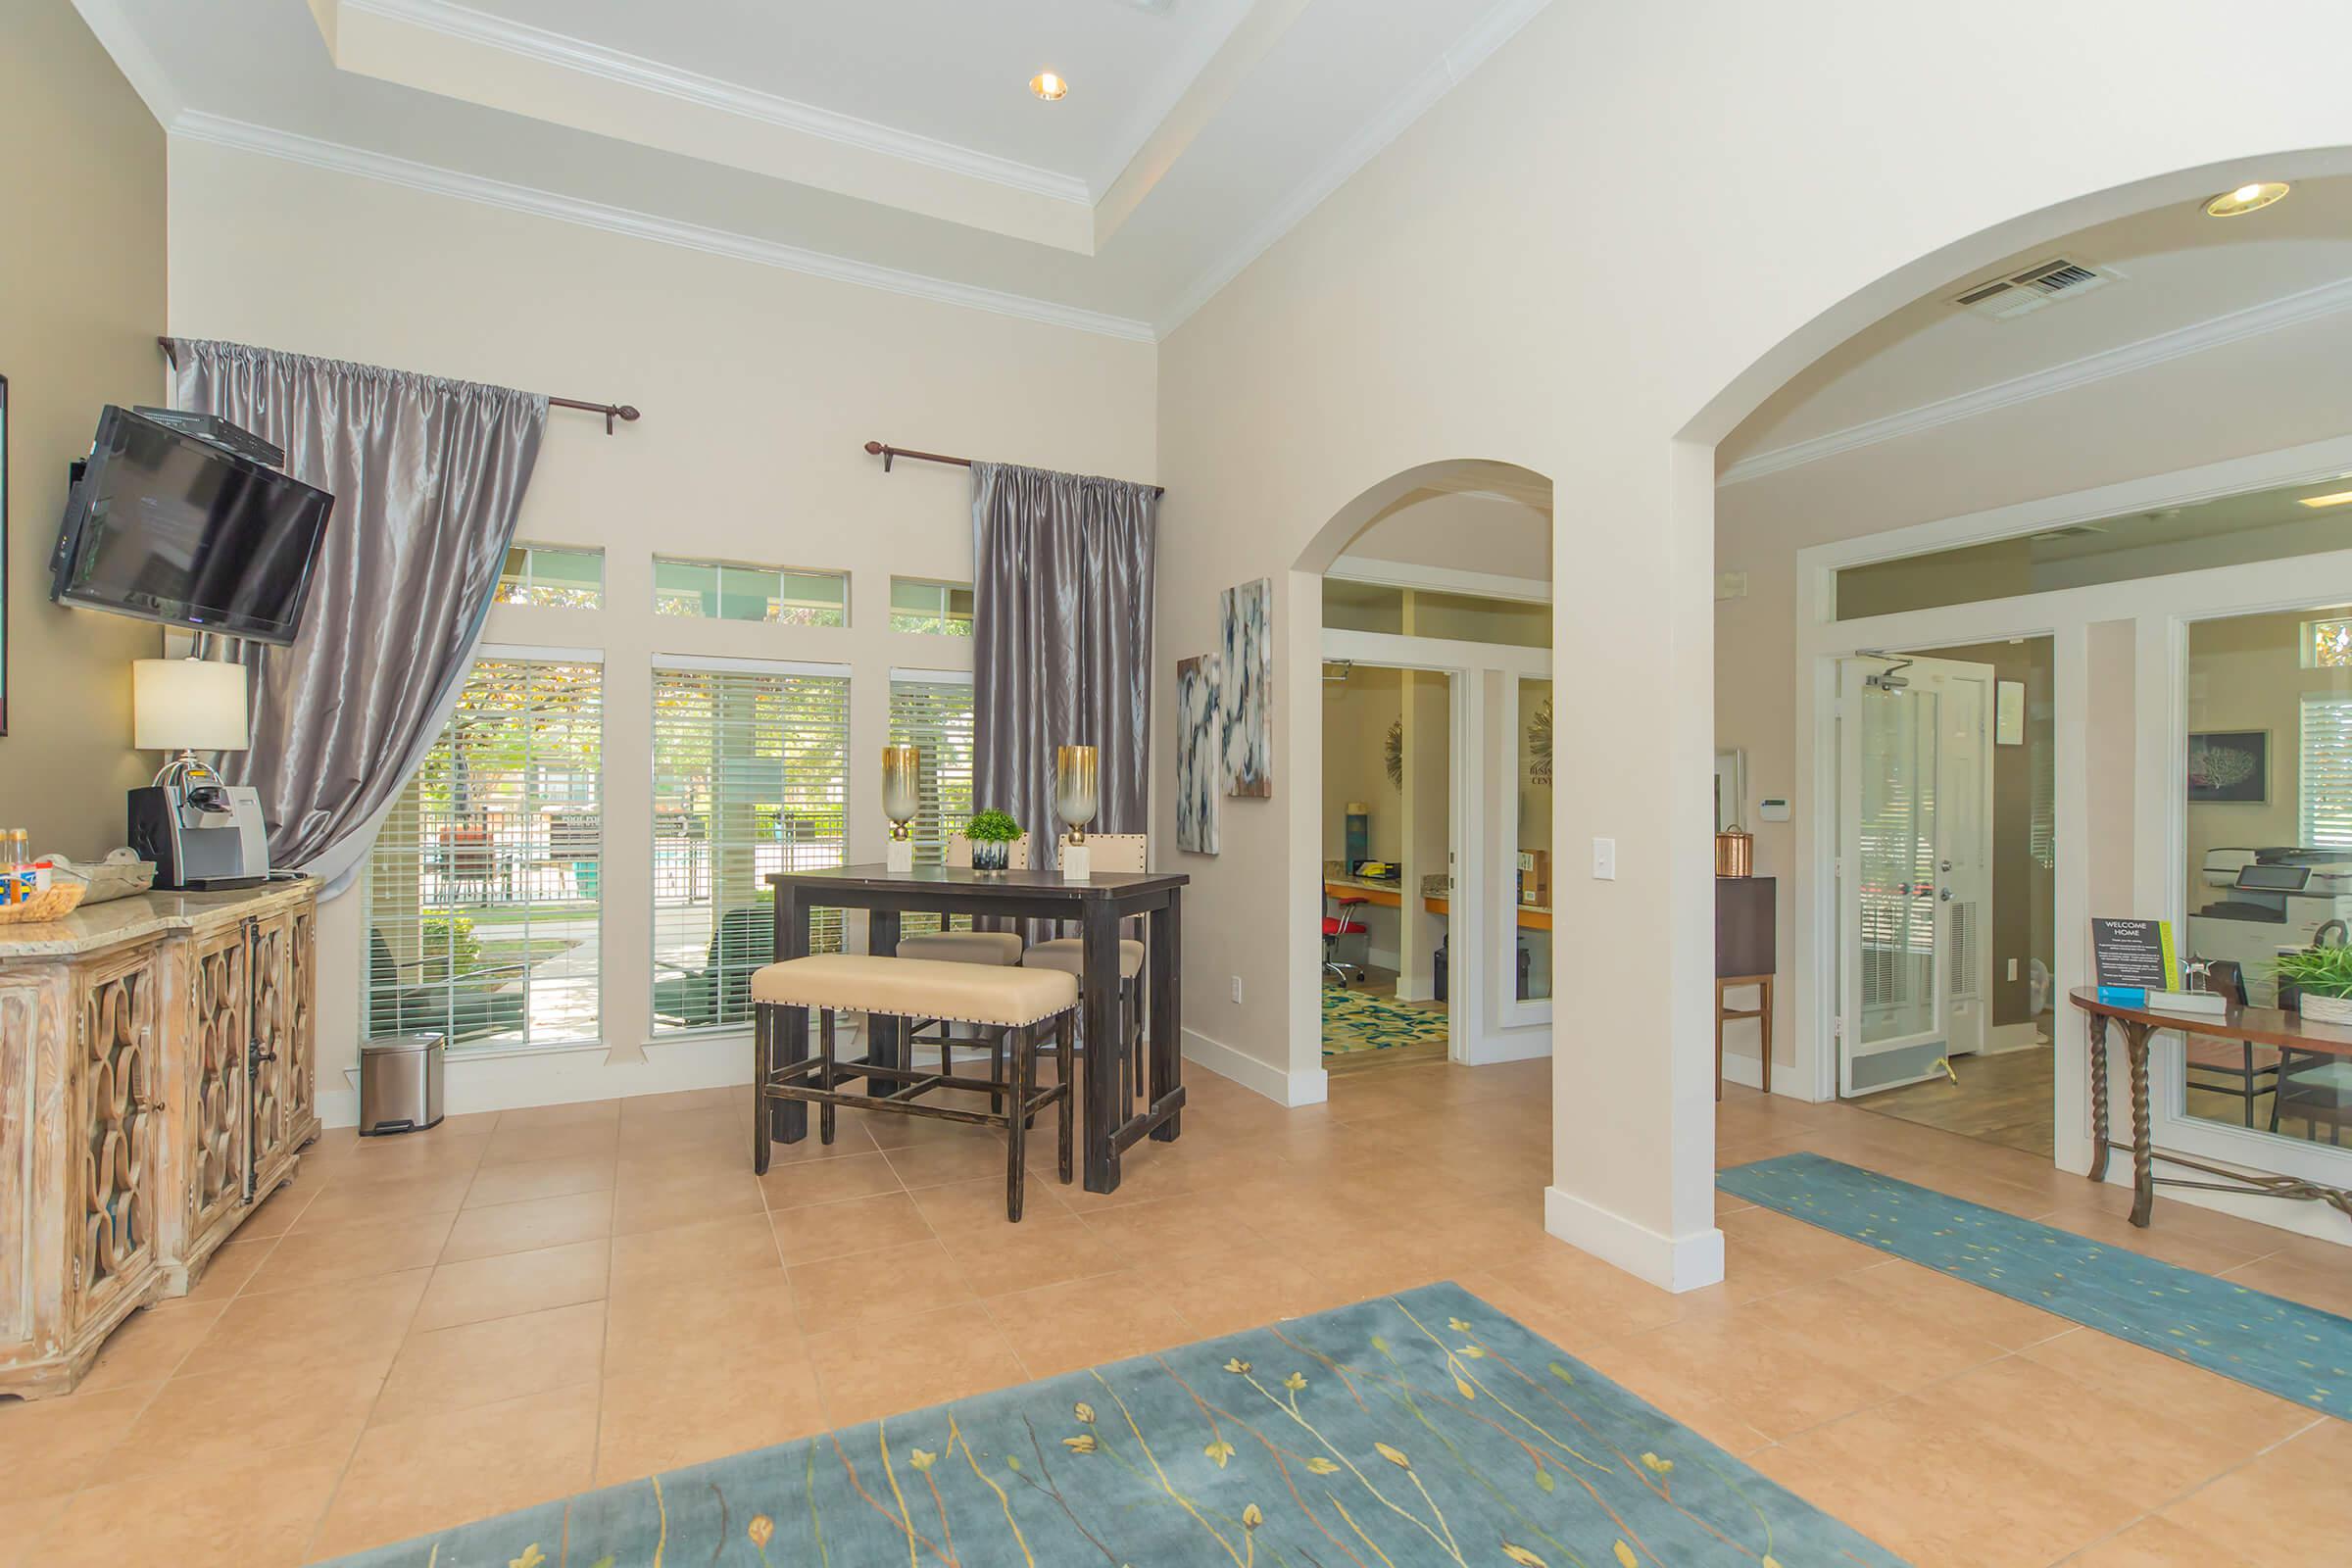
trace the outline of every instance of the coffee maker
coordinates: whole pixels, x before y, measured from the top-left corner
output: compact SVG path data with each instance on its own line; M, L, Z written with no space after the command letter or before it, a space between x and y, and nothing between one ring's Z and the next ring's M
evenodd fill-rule
M249 786L226 785L203 770L181 773L175 781L128 791L128 841L137 855L156 863L155 888L182 891L222 891L257 886L269 880L268 839L257 790Z

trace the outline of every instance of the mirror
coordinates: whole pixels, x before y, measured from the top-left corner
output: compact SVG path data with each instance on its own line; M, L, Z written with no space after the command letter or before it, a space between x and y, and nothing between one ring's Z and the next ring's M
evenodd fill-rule
M1715 831L1720 832L1735 826L1753 827L1742 820L1744 808L1744 751L1734 749L1716 753L1714 768Z

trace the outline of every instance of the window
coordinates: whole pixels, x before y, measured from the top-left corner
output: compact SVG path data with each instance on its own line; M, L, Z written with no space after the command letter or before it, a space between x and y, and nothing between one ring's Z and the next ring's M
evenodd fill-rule
M2312 620L2303 624L2303 667L2310 669L2352 668L2352 619Z
M2301 701L2301 740L2299 793L2299 844L2308 847L2352 847L2352 698L2328 693L2305 693Z
M452 1049L595 1041L600 1035L598 955L601 826L602 669L597 663L558 658L478 657L449 721L386 819L367 865L367 1025L369 1036L441 1031Z
M565 549L541 545L519 544L509 549L504 568L493 598L496 604L594 610L602 608L603 561L602 551Z
M845 574L794 570L774 566L656 557L655 565L656 613L689 618L719 618L789 625L840 627L848 625L849 580Z
M973 633L973 589L968 584L892 577L891 629L898 631L970 637Z
M969 676L914 671L895 671L891 685L889 724L892 744L911 744L918 749L918 809L911 826L917 865L943 865L948 839L967 822L974 808L973 690ZM907 915L901 922L904 935L941 929L936 915ZM956 928L969 928L969 917L959 916L949 922Z
M775 871L844 863L849 763L849 677L830 666L795 666L753 662L679 660L653 670L654 1013L657 1032L742 1024L750 1017L749 975L772 956L772 897L763 879ZM817 908L810 919L812 952L839 952L842 946L842 910Z

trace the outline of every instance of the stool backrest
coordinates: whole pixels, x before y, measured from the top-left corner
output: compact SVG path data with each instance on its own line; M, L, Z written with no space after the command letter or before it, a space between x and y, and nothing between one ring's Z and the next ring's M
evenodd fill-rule
M952 868L970 869L973 862L971 842L961 832L952 833L945 844L946 864ZM1029 869L1029 835L1025 833L1008 846L1007 868L1015 870Z

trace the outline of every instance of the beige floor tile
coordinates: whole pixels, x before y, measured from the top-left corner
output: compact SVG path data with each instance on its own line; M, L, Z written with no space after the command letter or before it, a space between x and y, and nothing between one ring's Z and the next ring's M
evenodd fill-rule
M693 1174L656 1179L639 1174L620 1184L614 1195L613 1223L615 1234L629 1234L696 1223L732 1214L760 1214L766 1210L760 1183L748 1169L748 1160L742 1160L736 1169L722 1174Z
M387 1359L405 1338L431 1272L417 1268L403 1273L236 1298L226 1304L208 1333L179 1364L176 1377L228 1373L268 1364L337 1365L380 1355Z
M617 1158L610 1153L589 1153L483 1167L474 1172L461 1206L468 1208L609 1190L615 1186Z
M364 1433L310 1548L315 1557L330 1557L562 1497L586 1489L593 1475L600 1389L593 1384L378 1426Z
M241 1236L220 1247L202 1265L183 1302L222 1302L239 1294L281 1238L276 1236L242 1240Z
M77 1387L76 1394L89 1395L137 1384L148 1384L171 1376L209 1332L226 1304L225 1300L193 1301L183 1298L135 1311L107 1340L96 1360Z
M2352 1255L2329 1260L2308 1261L2298 1254L2281 1251L2225 1271L2222 1277L2248 1288L2300 1302L2341 1316L2352 1316Z
M338 1362L313 1361L270 1363L205 1375L176 1377L166 1383L106 1460L102 1473L110 1480L168 1473L234 1459L251 1452L291 1449L309 1456L347 1455L369 1416L390 1360L389 1352L369 1351Z
M1930 1318L1952 1333L1987 1341L2014 1351L2073 1330L2076 1326L2069 1320L1905 1260L1894 1259L1837 1278L1839 1289L1871 1298L1905 1316Z
M1895 1397L1899 1390L1809 1346L1785 1339L1782 1326L1761 1321L1756 1313L1712 1313L1616 1340L1582 1352L1583 1358L1597 1370L1664 1408L1705 1400L1775 1442Z
M827 1159L773 1166L760 1180L770 1209L782 1209L898 1191L903 1187L888 1157L880 1152Z
M2346 1542L2352 1541L2352 1489L2345 1480L2352 1472L2352 1424L2322 1418L2292 1439L2162 1511L2166 1519L2235 1551L2256 1568L2308 1568L2344 1561Z
M500 1113L496 1130L501 1132L617 1123L622 1117L623 1100L609 1099L512 1109Z
M1112 1272L1126 1265L1124 1259L1078 1216L1066 1215L1029 1218L1020 1223L959 1228L940 1237L954 1265L976 1296L987 1297Z
M780 1268L771 1268L767 1275L734 1278L715 1288L625 1296L612 1302L608 1311L603 1369L608 1378L680 1375L741 1361L754 1351L798 1345L802 1337L793 1308L793 1294Z
M7 1478L0 1494L17 1501L68 1494L101 1472L99 1461L124 1438L143 1409L161 1390L160 1382L100 1393L76 1393L31 1401L10 1401L0 1405L0 1474Z
M591 1191L463 1210L454 1219L438 1261L453 1262L538 1250L611 1236L612 1194L601 1191Z
M1203 1337L1169 1299L1149 1269L1128 1270L997 1296L987 1301L988 1312L1012 1344L1032 1380L1182 1346Z
M986 1176L912 1190L908 1196L934 1231L943 1235L957 1229L1006 1225L1004 1180L1001 1171ZM1073 1212L1057 1185L1033 1179L1027 1183L1024 1199L1024 1218L1065 1216Z
M1028 1377L1010 1342L977 1303L966 1306L890 1315L811 1338L808 1348L832 1425L848 1426L1023 1383ZM944 1447L944 1423L937 1435L943 1442L925 1446Z
M536 1161L616 1151L620 1141L620 1123L617 1118L570 1125L508 1128L503 1125L488 1138L480 1161L481 1166Z
M825 1430L828 1426L813 1368L799 1339L732 1347L730 1355L713 1363L606 1379L603 1387L595 1481L603 1486L790 1441Z
M404 1343L385 1380L370 1422L378 1425L476 1406L601 1380L607 1307L603 1301L589 1301L414 1334Z
M63 1514L69 1498L61 1493L37 1497L0 1494L0 1568L32 1568L39 1560L37 1552L53 1522Z
M434 1270L412 1326L415 1331L425 1331L604 1298L609 1284L611 1243L598 1239L554 1248L442 1264Z
M279 1236L292 1227L303 1211L326 1186L324 1177L306 1176L298 1172L295 1180L281 1187L265 1199L247 1218L239 1224L234 1234L239 1241L251 1241Z
M2068 1568L2253 1568L2247 1559L2210 1539L2156 1515L2140 1522L2068 1559Z
M780 1255L787 1264L808 1263L931 1239L935 1232L911 1197L904 1193L886 1193L871 1197L783 1209L771 1215Z
M994 1175L1002 1182L1007 1170L1007 1155L1004 1142L992 1135L975 1135L956 1140L917 1144L884 1152L899 1181L909 1190L957 1182L974 1181Z
M2181 1421L2233 1444L2248 1453L2278 1443L2306 1426L2313 1418L2311 1412L2285 1399L2092 1330L2080 1328L2024 1349L2023 1355L2091 1388L2142 1407L2165 1419Z
M220 1454L191 1465L94 1486L73 1498L38 1546L34 1558L46 1568L121 1568L127 1564L221 1565L225 1568L292 1568L308 1560L306 1546L342 1471L346 1449L312 1452L295 1449L242 1455Z
M775 1234L764 1214L751 1214L613 1238L609 1293L616 1302L638 1297L732 1289L742 1277L779 1276L782 1268Z
M937 1281L936 1289L924 1292L923 1301L941 1304L977 1301L941 1243L935 1239L792 1267L787 1272L802 1332L810 1336L878 1320L894 1320L906 1316L912 1303L906 1286L911 1280Z
M356 1224L375 1224L451 1213L460 1208L474 1175L469 1171L376 1178L331 1176L288 1229L295 1236Z
M247 1281L240 1296L356 1280L429 1266L437 1257L450 1232L454 1214L443 1214L379 1223L355 1223L318 1231L295 1231L278 1240Z

